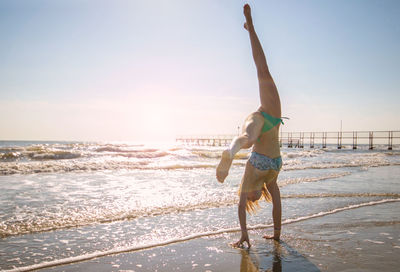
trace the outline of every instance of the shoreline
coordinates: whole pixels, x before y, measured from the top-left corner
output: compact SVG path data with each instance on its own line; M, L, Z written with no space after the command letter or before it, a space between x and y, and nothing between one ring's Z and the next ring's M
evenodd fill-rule
M196 235L184 241L168 241L156 246L117 252L104 253L100 256L95 256L85 260L78 260L65 264L60 264L45 268L31 266L26 270L17 269L8 271L28 271L36 269L43 271L178 271L194 270L199 271L254 271L271 268L275 271L342 271L350 269L361 269L365 271L379 264L373 264L378 260L386 264L379 270L389 271L397 266L396 254L400 253L400 216L392 212L400 209L400 199L388 202L377 201L374 205L360 205L354 208L342 210L297 221L285 225L282 238L279 243L261 238L264 231L273 231L268 225L249 228L251 242L253 246L249 250L232 248L229 244L239 237L238 230L211 234ZM371 215L377 214L382 210L388 211L371 220ZM378 252L386 252L386 255L379 255Z

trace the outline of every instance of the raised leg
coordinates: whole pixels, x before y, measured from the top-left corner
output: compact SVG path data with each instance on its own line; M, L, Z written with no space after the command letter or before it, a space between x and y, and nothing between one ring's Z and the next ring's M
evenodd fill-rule
M243 133L239 136L234 138L230 145L230 147L222 152L221 159L216 171L217 180L222 183L223 183L226 177L228 176L229 170L235 155L241 149L245 148L249 148L253 145L260 135L264 122L263 117L259 114L251 114L246 120L244 126Z
M244 7L244 13L246 20L246 22L244 26L247 30L249 34L251 45L253 58L256 66L259 83L260 101L262 110L268 113L273 116L277 117L281 117L281 108L279 95L276 86L272 77L269 70L264 52L255 30L252 19L250 6L247 3Z

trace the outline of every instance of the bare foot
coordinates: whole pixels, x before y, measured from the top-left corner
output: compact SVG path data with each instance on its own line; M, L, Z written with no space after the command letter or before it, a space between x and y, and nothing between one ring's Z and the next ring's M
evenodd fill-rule
M245 4L243 10L244 8L244 15L246 19L246 22L244 24L244 28L247 30L249 30L249 27L253 25L252 20L251 13L251 9L249 5L247 4Z
M223 183L225 179L228 175L230 167L232 163L233 159L232 159L228 150L224 150L221 157L221 160L218 166L217 165L216 174L217 180L222 183Z
M243 8L244 16L245 14L246 19L248 19L248 16L251 20L251 9L249 5L250 4L245 4Z

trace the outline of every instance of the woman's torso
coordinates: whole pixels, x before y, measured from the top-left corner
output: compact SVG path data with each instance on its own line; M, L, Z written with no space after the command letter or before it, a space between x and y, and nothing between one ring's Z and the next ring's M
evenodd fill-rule
M272 158L276 158L280 156L279 132L279 127L280 125L278 124L270 130L261 134L259 138L253 146L253 151L267 156L268 157Z
M280 125L281 124L277 124L277 125L273 127L269 130L261 133L261 134L258 139L253 146L252 152L253 151L265 155L271 158L276 158L280 156L279 132ZM257 114L262 115L260 111L259 111L254 114Z

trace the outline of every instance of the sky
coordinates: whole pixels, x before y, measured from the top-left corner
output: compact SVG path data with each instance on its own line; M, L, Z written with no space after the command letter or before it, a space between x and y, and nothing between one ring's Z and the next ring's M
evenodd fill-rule
M71 140L94 141L155 141L172 140L179 135L205 135L236 134L247 115L259 108L258 84L248 36L244 29L243 0L183 0L113 1L93 0L25 1L1 0L0 6L0 140ZM341 0L331 1L309 0L277 1L254 0L247 2L251 5L254 25L265 52L270 70L280 93L283 115L290 118L282 127L282 131L339 131L341 121L343 131L364 130L400 130L400 2L385 0Z

